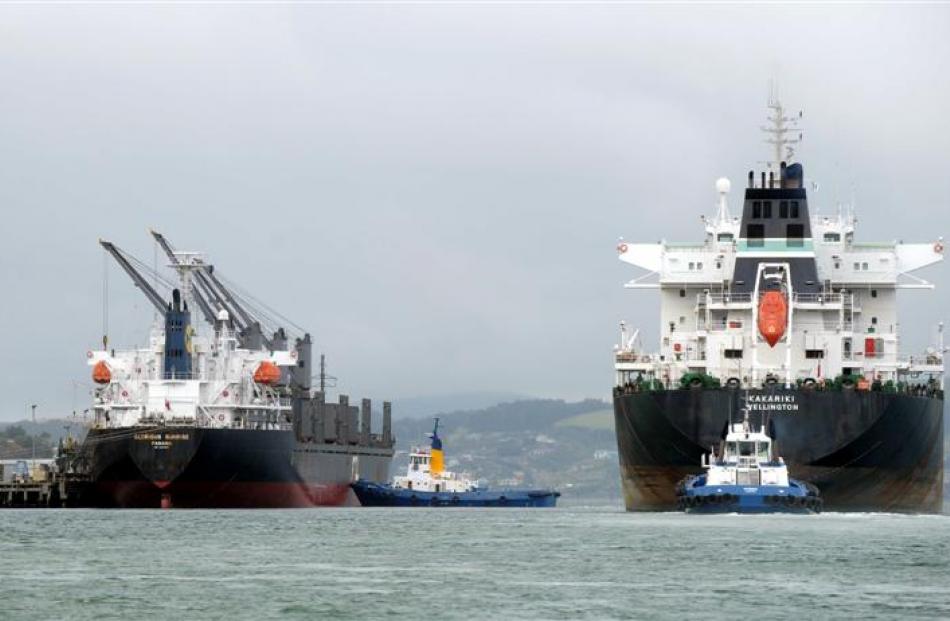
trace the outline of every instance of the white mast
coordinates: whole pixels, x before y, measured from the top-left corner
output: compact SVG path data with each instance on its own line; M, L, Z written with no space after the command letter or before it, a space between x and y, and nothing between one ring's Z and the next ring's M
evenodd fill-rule
M782 161L791 162L795 153L794 146L801 142L802 134L797 124L802 115L800 110L797 117L789 117L785 115L785 109L774 92L774 88L770 86L769 100L767 105L771 112L767 119L770 123L770 127L760 127L762 131L769 135L765 142L774 146L773 161L768 163L769 168L778 171ZM789 137L787 133L796 131L800 132L797 137Z

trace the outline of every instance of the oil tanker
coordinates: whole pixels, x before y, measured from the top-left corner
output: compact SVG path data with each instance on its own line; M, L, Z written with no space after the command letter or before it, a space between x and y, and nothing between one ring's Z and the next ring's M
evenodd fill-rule
M706 236L699 243L617 243L619 260L645 270L625 287L659 290L661 314L659 351L644 351L638 334L621 322L620 342L615 348L614 411L624 500L629 511L664 511L676 508L675 485L685 476L699 472L700 458L718 444L731 420L740 420L742 407L768 430L791 475L819 487L827 510L938 512L942 509L944 446L944 350L941 323L933 346L914 356L901 353L897 307L897 290L934 288L915 272L943 260L943 238L926 243L871 243L856 241L853 206L835 205L829 213L818 213L809 202L803 164L794 160L799 115L789 116L779 101L771 100L767 135L775 153L763 172L749 171L740 214L733 216L729 206L730 181L718 179L719 204L715 217L703 219Z
M304 331L292 339L284 327L275 327L282 317L220 277L198 252L176 252L162 234L151 232L178 275L177 282L167 280L112 243L99 241L155 307L156 315L147 347L125 350L110 349L104 336L102 349L88 351L87 358L96 385L92 407L94 419L79 452L78 466L90 479L82 504L98 507L145 508L279 508L358 504L349 484L356 480L387 481L393 452L390 403L383 403L381 428L374 431L372 403L364 398L358 407L342 394L336 403L327 402L323 357L317 377L312 368L312 338ZM192 323L191 308L199 309L204 325ZM314 376L321 379L319 390L311 388Z

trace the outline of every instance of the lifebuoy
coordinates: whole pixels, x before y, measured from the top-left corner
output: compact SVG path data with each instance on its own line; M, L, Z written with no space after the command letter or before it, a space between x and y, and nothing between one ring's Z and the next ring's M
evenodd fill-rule
M623 254L627 252L628 248L627 244L625 243L621 243L617 245L617 250L619 254Z
M944 250L944 247L942 243L938 241L934 246L934 252L938 254L942 254Z

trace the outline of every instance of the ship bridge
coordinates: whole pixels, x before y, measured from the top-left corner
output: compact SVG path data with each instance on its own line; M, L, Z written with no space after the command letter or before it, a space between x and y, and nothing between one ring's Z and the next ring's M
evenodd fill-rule
M757 387L767 380L791 386L853 375L883 385L943 384L943 354L942 325L938 327L939 338L928 350L910 355L901 350L897 313L897 290L934 288L916 272L943 260L943 238L921 243L856 241L853 205L835 205L831 213L821 213L809 203L802 164L792 160L796 119L788 117L780 103L772 101L768 142L777 148L767 171L749 171L740 216L732 216L728 200L732 184L725 178L715 182L720 204L713 218L704 218L705 234L701 241L644 243L618 241L618 259L643 271L624 286L633 289L658 289L660 294L660 343L657 351L645 351L623 323L615 355L618 385L647 381L672 386L688 373L710 376L722 382ZM772 290L781 297L780 309L767 316L762 309L763 299ZM763 334L765 320L770 322L776 340Z

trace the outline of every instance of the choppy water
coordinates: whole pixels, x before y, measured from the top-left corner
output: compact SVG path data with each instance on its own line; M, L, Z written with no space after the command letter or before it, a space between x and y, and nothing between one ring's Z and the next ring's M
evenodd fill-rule
M633 515L615 508L558 510L344 509L284 511L140 511L30 510L0 512L0 619L181 619L350 618L409 617L426 618L715 618L746 613L757 619L851 617L950 617L950 516L827 514L819 516L689 516L678 514Z

